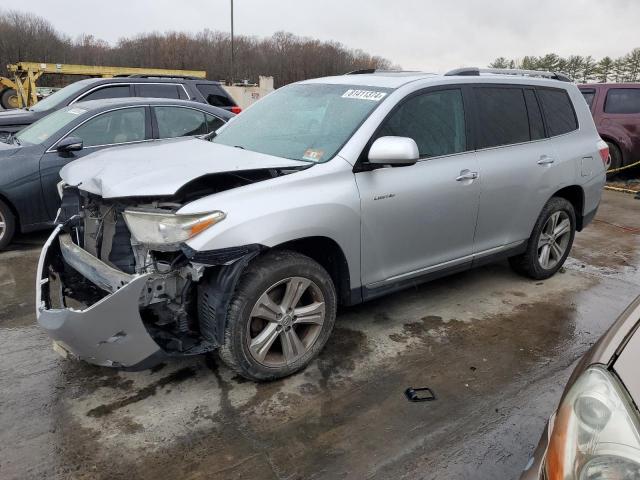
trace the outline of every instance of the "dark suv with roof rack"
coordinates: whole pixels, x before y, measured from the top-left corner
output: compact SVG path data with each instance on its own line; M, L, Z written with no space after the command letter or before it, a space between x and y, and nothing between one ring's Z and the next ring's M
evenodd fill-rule
M0 113L0 141L5 141L8 136L17 132L52 112L77 102L103 99L133 97L163 98L172 99L190 100L215 106L237 114L241 110L231 96L225 91L220 82L189 77L144 76L137 75L133 76L108 78L94 78L77 81L52 94L29 109L11 110Z

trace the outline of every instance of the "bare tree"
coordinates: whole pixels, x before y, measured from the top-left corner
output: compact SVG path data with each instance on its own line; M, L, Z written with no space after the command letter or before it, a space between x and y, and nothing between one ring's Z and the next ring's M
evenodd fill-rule
M113 45L87 34L71 39L57 32L49 22L37 16L16 11L0 11L0 69L0 74L6 74L5 64L20 61L27 61L139 67L205 70L211 79L231 79L257 82L259 75L272 75L277 86L308 78L344 73L348 71L366 68L390 69L392 63L387 59L349 48L337 42L325 42L310 38L300 37L287 32L277 32L272 37L235 36L235 72L231 72L230 51L230 35L225 32L206 30L194 34L182 32L149 33L123 38ZM61 83L69 80L52 78L47 81Z

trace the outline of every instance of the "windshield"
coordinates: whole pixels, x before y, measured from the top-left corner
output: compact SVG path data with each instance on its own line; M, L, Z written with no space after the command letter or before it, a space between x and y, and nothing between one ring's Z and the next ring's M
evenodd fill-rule
M334 156L381 101L392 90L386 88L320 84L295 84L278 90L267 96L224 126L211 141L252 151L290 159L314 162L326 162Z
M59 90L40 101L37 104L30 108L30 110L39 112L57 108L66 105L68 99L87 86L85 81L78 81L67 86Z
M86 109L74 106L71 106L52 113L32 124L15 135L15 137L20 144L39 144L47 140L58 131L87 111Z

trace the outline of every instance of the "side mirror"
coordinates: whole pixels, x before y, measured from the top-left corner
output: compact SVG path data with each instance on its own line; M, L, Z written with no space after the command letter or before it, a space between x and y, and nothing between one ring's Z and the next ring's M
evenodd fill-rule
M391 136L386 136L376 139L370 148L368 156L368 161L373 164L397 166L406 166L415 164L419 158L419 151L416 143L412 138Z
M83 149L83 142L82 138L70 136L63 139L57 144L56 149L59 152L67 152L78 151Z

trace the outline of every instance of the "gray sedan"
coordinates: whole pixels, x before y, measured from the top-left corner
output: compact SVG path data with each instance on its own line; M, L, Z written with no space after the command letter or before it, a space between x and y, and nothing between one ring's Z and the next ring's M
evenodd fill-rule
M162 139L207 134L216 130L235 115L222 109L200 103L178 100L133 98L112 100L98 100L73 104L43 118L8 139L8 143L0 143L0 250L7 247L16 231L27 232L47 228L53 223L60 201L56 186L59 181L59 171L66 164L98 150L119 145L158 141Z

